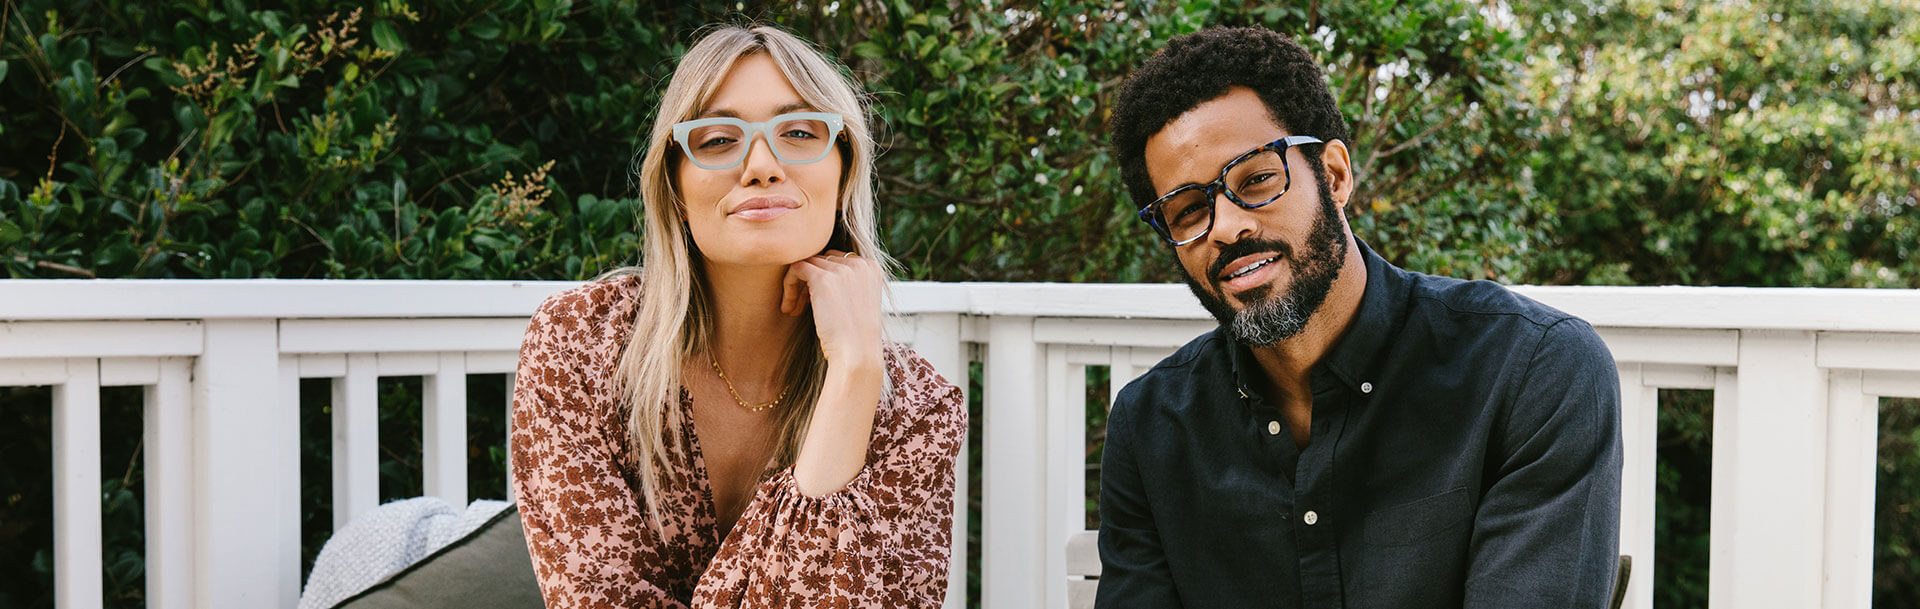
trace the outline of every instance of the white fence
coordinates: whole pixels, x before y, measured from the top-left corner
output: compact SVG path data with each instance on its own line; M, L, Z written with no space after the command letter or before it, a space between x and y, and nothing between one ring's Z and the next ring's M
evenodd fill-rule
M0 281L0 385L53 385L56 601L64 609L102 606L99 387L144 386L148 607L293 607L300 585L298 394L300 378L332 378L335 526L378 501L376 380L384 375L424 377L424 492L458 503L466 501L466 375L512 373L525 320L542 298L573 283L348 281ZM1877 409L1881 396L1920 397L1920 291L1704 288L1535 288L1519 291L1593 322L1620 362L1626 443L1621 549L1636 559L1628 606L1652 606L1657 391L1665 387L1714 390L1710 607L1869 608ZM948 378L964 386L970 360L984 361L983 463L980 485L982 492L982 606L996 609L1066 606L1065 540L1085 527L1086 367L1110 366L1113 390L1213 324L1181 286L1170 285L900 284L892 337L912 344ZM964 606L965 510L959 511L951 606Z

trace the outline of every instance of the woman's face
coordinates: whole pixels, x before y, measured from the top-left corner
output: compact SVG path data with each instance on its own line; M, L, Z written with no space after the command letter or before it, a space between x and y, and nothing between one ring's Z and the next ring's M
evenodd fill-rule
M675 183L684 203L688 226L695 244L709 266L785 266L822 252L833 234L842 170L842 154L836 145L821 161L791 166L777 159L763 136L749 134L751 145L742 163L727 169L705 169L681 155L674 170ZM765 121L784 113L820 110L807 105L767 53L757 53L737 59L706 106L693 118L734 117L751 123Z

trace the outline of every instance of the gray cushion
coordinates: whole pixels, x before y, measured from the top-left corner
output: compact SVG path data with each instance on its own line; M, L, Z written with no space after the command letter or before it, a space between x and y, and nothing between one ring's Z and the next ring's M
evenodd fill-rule
M503 510L471 533L438 550L381 582L341 602L334 609L540 609L543 605L516 505Z

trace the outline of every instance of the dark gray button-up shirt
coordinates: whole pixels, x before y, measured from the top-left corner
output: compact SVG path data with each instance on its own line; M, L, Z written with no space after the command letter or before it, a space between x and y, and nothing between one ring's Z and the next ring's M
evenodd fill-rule
M1122 390L1109 417L1101 484L1099 549L1104 566L1096 606L1222 608L1605 607L1617 562L1621 451L1619 386L1612 356L1588 323L1487 282L1469 282L1402 271L1360 244L1369 275L1356 320L1311 374L1313 406L1309 445L1297 450L1280 410L1259 393L1261 370L1248 351L1219 330L1197 338Z

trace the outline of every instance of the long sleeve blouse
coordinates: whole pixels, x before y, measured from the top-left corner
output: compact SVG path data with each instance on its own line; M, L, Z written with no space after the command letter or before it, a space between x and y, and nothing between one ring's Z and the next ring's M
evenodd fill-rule
M632 330L639 279L623 277L594 282L550 297L532 318L523 343L515 387L510 442L513 479L529 547L546 606L552 609L731 607L938 607L945 594L950 549L955 461L967 427L967 412L960 390L937 374L929 363L907 347L889 343L884 354L892 389L878 403L865 466L843 489L817 498L800 493L790 467L767 473L741 517L723 539L718 529L709 481L692 423L691 397L683 389L677 404L679 425L662 425L662 434L677 434L680 450L666 437L673 474L661 480L657 509L661 530L649 526L627 430L627 410L620 406L612 372Z

